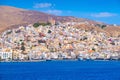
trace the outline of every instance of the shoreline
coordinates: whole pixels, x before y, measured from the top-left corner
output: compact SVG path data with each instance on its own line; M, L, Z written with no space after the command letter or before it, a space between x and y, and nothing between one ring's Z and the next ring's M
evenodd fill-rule
M9 63L13 62L11 63L18 62L18 63L21 62L19 63L24 62L46 62L59 61L86 61L84 62L91 61L109 61L107 62L112 61L120 61L120 60L96 60L98 59L94 60L91 59L87 60L81 60L78 59L74 60L38 60L26 61L0 61L0 63L5 63L3 62L8 63Z

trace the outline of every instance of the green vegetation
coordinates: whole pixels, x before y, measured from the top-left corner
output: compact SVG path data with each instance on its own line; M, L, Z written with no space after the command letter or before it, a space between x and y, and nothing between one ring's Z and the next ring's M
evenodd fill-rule
M104 24L98 24L95 26L97 26L103 29L104 28L108 26Z
M21 46L21 50L24 51L25 51L24 41L23 43L22 41Z
M24 40L20 39L21 42Z
M48 33L51 33L53 31L49 30L48 29Z
M37 22L39 23L34 23L33 26L34 27L36 28L40 26L41 25L43 26L50 25L52 24L48 22L46 23L41 23Z
M40 23L34 23L33 26L34 27L36 28L40 26Z
M93 51L95 51L95 48L92 48Z
M24 51L25 51L25 47L23 46L21 46L21 50Z
M105 25L102 25L101 27L102 29L108 26Z

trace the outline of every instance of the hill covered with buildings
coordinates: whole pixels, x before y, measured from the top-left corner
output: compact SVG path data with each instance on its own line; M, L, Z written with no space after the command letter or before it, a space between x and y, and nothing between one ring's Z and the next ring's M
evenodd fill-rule
M26 10L8 6L0 6L0 56L0 60L6 60L4 61L15 60L51 60L72 59L76 60L77 59L103 59L101 60L108 59L120 59L120 27L116 25L110 25L103 23L97 22L92 20L80 18L77 18L69 16L57 16L41 12L35 11Z

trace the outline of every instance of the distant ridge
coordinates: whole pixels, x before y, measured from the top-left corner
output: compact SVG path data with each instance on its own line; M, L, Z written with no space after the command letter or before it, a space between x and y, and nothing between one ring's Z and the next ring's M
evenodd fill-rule
M80 18L76 18L71 16L57 16L41 12L28 10L23 9L9 6L0 6L0 31L7 29L5 28L10 28L11 26L23 24L27 24L34 23L40 21L46 22L47 21L49 17L51 17L57 21L63 22L68 21L86 21L87 19ZM92 20L91 22L93 22Z

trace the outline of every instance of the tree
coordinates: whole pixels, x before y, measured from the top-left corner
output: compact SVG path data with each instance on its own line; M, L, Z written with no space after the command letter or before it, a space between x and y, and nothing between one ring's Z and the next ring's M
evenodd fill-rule
M22 52L23 51L25 51L25 48L23 44L21 47Z
M48 33L51 33L53 31L49 30L48 29Z
M103 29L104 28L108 26L104 24L96 24L96 26L97 26Z
M59 43L59 47L61 47L61 43Z
M39 23L34 23L33 26L34 27L36 28L40 26L41 25L43 26L50 25L52 24L48 22L46 23L41 23L37 22Z
M33 26L34 27L36 28L39 27L40 23L34 23Z
M95 26L101 27L101 24L96 24Z
M102 25L101 27L102 29L108 26L105 25Z
M95 51L95 48L92 48L93 51Z

